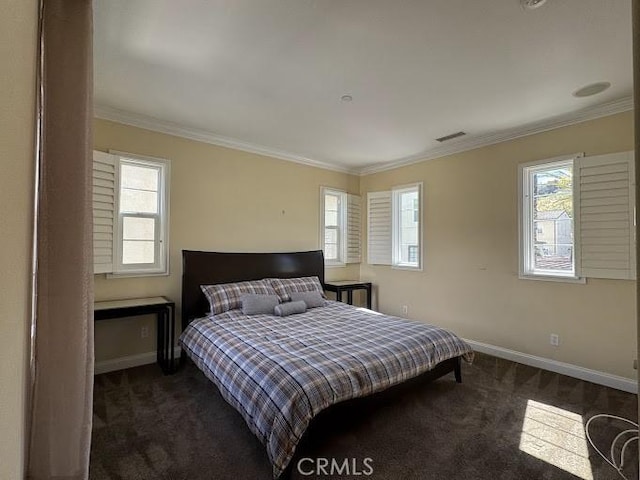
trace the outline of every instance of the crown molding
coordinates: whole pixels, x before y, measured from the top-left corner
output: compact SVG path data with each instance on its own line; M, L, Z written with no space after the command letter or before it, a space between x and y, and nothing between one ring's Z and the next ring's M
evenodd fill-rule
M477 136L473 136L427 150L421 153L390 162L370 166L360 169L359 174L361 176L377 173L442 157L531 135L611 115L634 109L633 96L628 96L606 103L586 108L573 112L552 117L539 121L512 128Z
M152 117L102 105L94 105L94 117L140 128L210 144L283 160L314 167L344 173L358 175L360 171L316 160L281 150L254 144L233 138L221 136L207 130L187 127L175 123L162 120Z
M632 95L609 102L508 129L465 138L421 152L411 156L389 162L357 168L350 168L312 159L285 151L259 145L228 137L221 136L207 130L188 127L151 117L101 105L94 106L94 116L98 118L197 141L328 170L363 176L381 172L483 147L607 116L632 110L634 106Z

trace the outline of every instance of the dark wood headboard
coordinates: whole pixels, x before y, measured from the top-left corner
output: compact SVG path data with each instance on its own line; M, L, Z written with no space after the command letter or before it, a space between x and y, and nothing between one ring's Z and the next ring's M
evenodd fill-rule
M182 325L184 330L191 320L204 316L209 310L209 305L199 286L270 278L287 278L309 276L318 276L324 286L324 259L322 250L303 252L279 253L232 253L183 250L182 299Z

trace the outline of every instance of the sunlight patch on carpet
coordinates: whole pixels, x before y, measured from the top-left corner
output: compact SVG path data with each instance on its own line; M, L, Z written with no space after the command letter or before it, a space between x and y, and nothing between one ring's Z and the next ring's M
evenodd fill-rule
M587 441L581 416L572 412L528 399L521 435L519 449L526 453L579 477L584 480L594 480L588 453Z

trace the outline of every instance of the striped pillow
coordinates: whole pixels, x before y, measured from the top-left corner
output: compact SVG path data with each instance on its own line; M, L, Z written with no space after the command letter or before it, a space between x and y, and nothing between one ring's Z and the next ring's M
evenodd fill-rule
M282 302L287 302L291 300L290 293L299 292L307 292L318 291L325 298L324 290L317 276L313 276L309 277L285 278L274 278L266 279L266 281L270 283Z
M242 307L241 297L246 294L252 293L253 294L276 295L276 293L271 285L264 280L250 281L210 285L201 285L201 289L207 298L210 304L212 314L219 314L230 310L239 309Z

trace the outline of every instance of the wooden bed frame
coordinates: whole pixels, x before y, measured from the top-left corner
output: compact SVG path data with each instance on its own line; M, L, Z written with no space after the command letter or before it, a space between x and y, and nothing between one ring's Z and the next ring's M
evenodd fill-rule
M208 302L201 290L200 286L270 278L287 278L311 276L318 276L324 286L324 259L322 250L302 252L274 253L229 253L183 250L182 299L182 330L186 328L192 320L205 316L209 310ZM420 377L435 379L454 371L456 381L461 384L461 357L456 357L440 363ZM182 360L186 357L183 351Z
M322 251L318 251L283 253L226 253L183 250L182 299L182 326L184 330L193 319L204 317L209 310L209 304L201 290L200 286L254 280L259 280L265 278L289 278L309 276L318 276L324 286L324 260Z
M183 331L194 319L206 316L209 309L208 302L201 290L200 286L269 278L288 278L310 276L318 276L324 286L324 259L322 251L317 251L282 253L226 253L183 250L182 301L182 323ZM304 448L303 443L313 436L313 427L327 423L331 424L335 418L351 418L353 411L362 411L363 407L375 408L380 401L382 405L395 395L424 383L432 381L453 372L457 383L461 383L461 357L454 357L435 365L432 369L416 377L369 396L351 399L330 406L318 414L304 434L296 450L296 454L278 480L287 480L291 478L295 459ZM182 351L182 361L186 361L186 353Z

